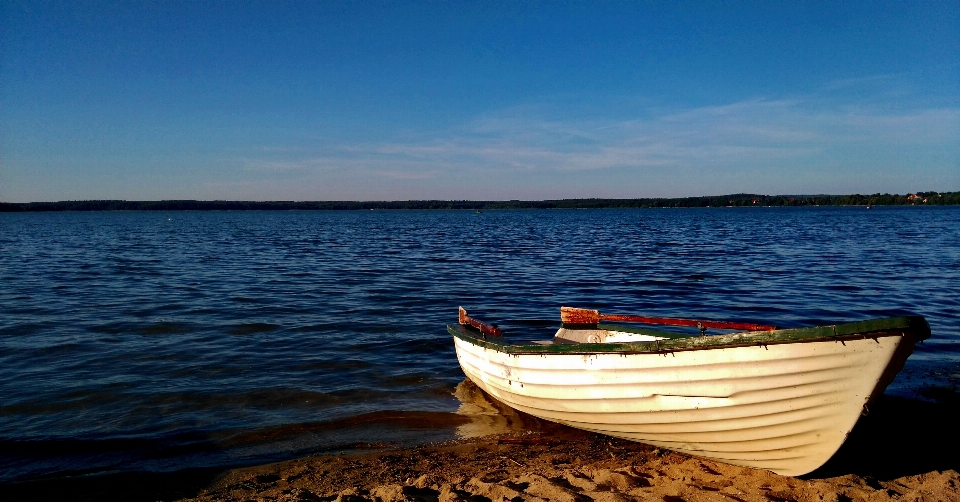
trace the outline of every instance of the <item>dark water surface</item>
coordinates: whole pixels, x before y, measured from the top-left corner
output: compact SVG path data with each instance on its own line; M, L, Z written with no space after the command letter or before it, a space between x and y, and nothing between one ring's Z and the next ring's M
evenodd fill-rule
M455 322L458 305L520 337L550 336L556 327L517 320L558 319L560 305L597 308L606 312L737 320L797 327L916 313L929 319L934 336L918 348L887 394L922 397L960 387L960 208L880 208L868 211L862 208L778 208L617 210L420 211L0 213L0 481L121 470L154 471L272 461L299 455L451 438L462 419L452 390L463 380L445 324Z

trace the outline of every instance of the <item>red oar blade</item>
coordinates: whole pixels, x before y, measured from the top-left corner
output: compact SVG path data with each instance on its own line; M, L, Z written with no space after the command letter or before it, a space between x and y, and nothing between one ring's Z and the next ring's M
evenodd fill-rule
M459 324L471 326L481 331L482 333L494 336L501 336L503 332L499 329L488 325L478 320L469 317L466 311L463 307L459 307Z
M569 307L561 307L561 321L563 324L582 325L594 325L599 323L601 315L598 311L592 310Z

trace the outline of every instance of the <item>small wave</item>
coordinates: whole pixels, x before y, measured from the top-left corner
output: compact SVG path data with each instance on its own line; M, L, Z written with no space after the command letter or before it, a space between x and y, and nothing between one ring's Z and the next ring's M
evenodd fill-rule
M241 324L232 326L227 329L227 333L234 335L245 335L268 332L274 331L280 328L280 325L265 323L251 323L247 324Z
M17 324L6 327L0 327L0 337L6 337L29 336L37 334L43 330L45 326L39 323L25 323L23 324Z
M0 416L30 416L84 412L94 407L105 410L113 408L115 413L130 421L147 418L156 414L218 412L222 413L229 410L288 410L295 409L318 410L392 397L394 392L370 389L349 389L327 392L288 388L255 389L238 392L175 392L134 395L126 391L128 387L118 383L115 388L108 391L101 387L64 393L51 401L49 397L28 400L0 406ZM115 409L118 405L124 405L122 411Z
M146 324L136 324L127 322L102 324L88 327L88 331L96 333L109 334L113 335L127 333L137 333L143 335L153 335L184 334L192 332L194 330L192 326L188 324L175 322L161 321L161 322Z
M455 413L424 411L382 410L333 420L308 423L292 424L242 431L225 431L215 435L224 446L235 446L243 444L264 443L287 439L294 436L325 431L338 431L357 427L383 429L387 427L398 427L408 429L451 429L469 422L469 418ZM369 436L375 437L376 433Z

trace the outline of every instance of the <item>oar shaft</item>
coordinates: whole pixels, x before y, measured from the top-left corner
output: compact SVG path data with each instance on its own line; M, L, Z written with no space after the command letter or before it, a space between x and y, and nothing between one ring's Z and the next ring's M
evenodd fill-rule
M651 317L641 316L602 314L599 311L567 307L561 307L561 321L566 324L581 324L586 325L597 324L601 321L636 322L650 324L684 326L692 326L700 328L709 328L754 331L770 331L776 329L775 326L719 321L707 321L684 319Z
M650 324L703 327L708 328L755 331L770 331L776 329L775 326L771 326L743 323L739 323L720 321L702 321L685 319L669 318L646 317L642 316L616 315L600 314L600 320L612 321L635 322Z
M479 330L483 333L495 336L501 336L502 332L500 329L486 324L478 320L472 318L467 315L467 313L463 307L459 307L459 323L462 325L469 325Z

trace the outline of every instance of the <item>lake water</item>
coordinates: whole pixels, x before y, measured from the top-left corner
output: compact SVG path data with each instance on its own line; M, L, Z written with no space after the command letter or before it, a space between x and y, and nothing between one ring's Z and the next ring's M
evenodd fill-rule
M509 337L551 336L562 305L596 308L604 312L732 320L797 327L909 314L925 315L933 330L933 338L920 345L887 393L922 398L931 390L958 389L960 378L960 208L811 208L794 208L466 211L168 212L0 213L0 481L124 470L166 471L180 468L258 463L311 454L449 439L463 422L453 390L463 380L445 324L455 322L460 304L480 319L499 323Z

